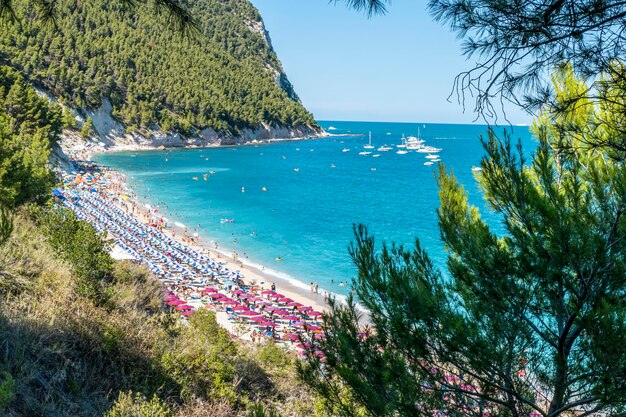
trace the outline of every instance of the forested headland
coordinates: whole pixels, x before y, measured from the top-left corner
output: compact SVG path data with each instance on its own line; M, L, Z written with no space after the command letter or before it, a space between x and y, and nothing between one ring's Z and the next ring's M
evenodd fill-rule
M125 125L128 132L157 130L190 136L209 128L221 133L235 136L243 129L254 129L262 125L273 127L318 127L312 116L299 101L270 43L258 11L247 0L227 0L187 1L183 4L195 20L195 29L183 33L172 29L166 16L141 9L130 8L123 2L100 0L58 2L56 15L52 21L40 19L26 0L13 3L16 19L0 27L0 61L21 72L32 84L45 90L65 104L80 110L98 108L105 98L111 100L113 116Z

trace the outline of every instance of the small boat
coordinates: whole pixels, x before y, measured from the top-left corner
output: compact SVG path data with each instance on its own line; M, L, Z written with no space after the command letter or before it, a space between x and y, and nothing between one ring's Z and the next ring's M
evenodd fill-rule
M369 133L369 140L368 144L363 146L364 149L374 149L374 147L371 143L371 130Z
M266 187L262 187L262 191L265 191L263 192L267 191L267 188Z
M358 153L360 154L358 155L369 155L372 153L368 151L363 151Z
M220 221L222 224L227 223L234 223L234 217L233 219L223 218L221 219L220 220Z
M377 170L374 166L373 168L372 166L371 171L377 171Z
M377 151L382 152L386 152L392 150L392 148L390 147L385 144L385 145L382 146L377 149Z
M440 157L437 155L429 154L425 156L427 157L425 158L430 159L437 159Z
M380 157L380 154L375 154L371 156L375 158Z
M277 256L276 261L280 262L284 259L282 257L278 257Z
M330 167L332 168L336 168L336 166L333 162L333 165L332 163Z
M333 126L330 126L326 129L329 130L336 130L338 129Z
M193 180L197 180L196 181L200 179L196 176L197 177L193 177Z
M350 149L348 148L343 148L342 152L344 152L345 153L350 151Z
M402 155L406 154L409 152L405 150L399 150L395 153Z
M430 166L434 164L434 162L430 161L428 161L423 164L426 166Z
M482 171L482 168L480 167L474 166L471 168L473 172L477 172Z
M294 170L293 168L294 172L299 172L299 168L294 168Z

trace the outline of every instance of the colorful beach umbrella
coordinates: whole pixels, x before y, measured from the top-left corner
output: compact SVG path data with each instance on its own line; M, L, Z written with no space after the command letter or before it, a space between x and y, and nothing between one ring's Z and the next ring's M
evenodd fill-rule
M194 308L186 304L182 304L184 305L180 305L174 309L177 311L180 311L191 310Z
M283 303L290 303L294 301L291 298L285 297L283 298L278 299L278 302Z
M275 292L271 290L265 290L261 292L263 293L261 294L268 295L275 294Z
M292 307L299 307L303 306L303 304L296 302L289 302L287 305L287 306Z
M304 312L313 310L313 308L308 306L303 306L305 307L297 307L298 311L304 311Z
M256 316L254 317L250 317L248 320L255 322L264 322L266 319L264 317L260 316Z
M241 305L237 305L232 308L233 311L245 311L249 310L248 307Z
M259 323L260 326L267 327L275 327L277 326L276 323L270 321L267 321Z
M300 317L292 315L288 315L283 317L282 318L282 319L287 320L300 320Z
M232 290L232 294L246 294L245 291L241 290L242 289L238 289L233 291Z
M166 304L169 304L171 306L177 306L183 304L185 304L185 302L179 299L175 299L175 300L170 301Z

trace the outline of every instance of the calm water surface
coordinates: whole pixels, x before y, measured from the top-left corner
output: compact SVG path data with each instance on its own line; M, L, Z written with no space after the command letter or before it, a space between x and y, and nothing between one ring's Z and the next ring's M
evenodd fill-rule
M411 245L418 237L437 265L445 267L445 252L439 237L436 212L438 197L434 174L437 165L425 166L425 154L413 152L405 155L397 155L395 145L400 143L402 134L417 136L418 132L428 145L443 149L439 154L448 169L452 169L469 194L470 201L481 209L484 218L501 232L500 219L486 207L470 168L479 165L483 152L479 137L486 134L487 126L471 125L321 121L320 125L330 133L358 135L264 145L195 150L124 152L97 155L97 161L125 173L140 198L159 206L163 213L168 206L167 218L186 225L192 232L195 227L203 238L217 241L221 249L229 253L234 250L249 257L248 262L263 266L284 278L296 279L306 288L311 281L319 283L320 287L344 295L349 289L338 284L357 275L348 253L354 223L365 223L378 239ZM508 127L515 139L521 139L526 152L536 147L527 127ZM377 148L385 143L394 147L388 152L373 151L378 157L358 155L368 141L368 132L372 133L372 144ZM220 219L235 219L232 223L223 223Z

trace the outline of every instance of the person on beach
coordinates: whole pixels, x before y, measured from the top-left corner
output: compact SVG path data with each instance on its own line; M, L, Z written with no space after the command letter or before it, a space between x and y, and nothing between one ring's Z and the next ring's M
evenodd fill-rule
M313 293L314 293L314 284L312 281L310 284L310 292Z
M324 291L323 294L323 299L324 303L327 303L327 299L328 295L326 291Z
M275 283L272 283L271 286L271 291L276 291L276 287Z
M314 291L317 295L319 292L319 286L316 282L315 285L315 289L314 287L315 291Z

